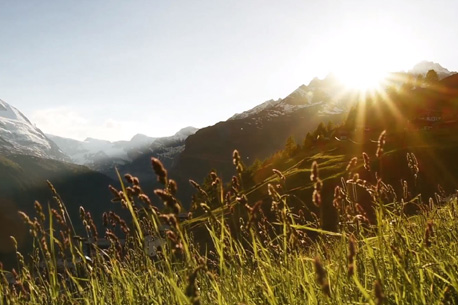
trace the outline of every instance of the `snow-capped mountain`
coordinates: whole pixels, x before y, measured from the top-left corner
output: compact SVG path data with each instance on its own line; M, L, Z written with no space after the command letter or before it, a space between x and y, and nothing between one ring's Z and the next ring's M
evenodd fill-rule
M421 74L425 75L429 70L433 70L437 72L437 74L442 75L448 76L457 73L455 72L449 71L449 70L443 67L439 64L431 61L428 61L424 60L413 66L413 68L409 70L410 73L415 74Z
M180 187L182 194L188 194L192 191L185 182L190 178L200 182L211 170L215 170L223 177L232 177L234 170L233 164L229 161L235 148L240 151L244 162L248 165L257 159L261 160L273 154L284 147L286 139L291 136L301 143L308 132L313 132L320 123L340 124L344 120L347 109L350 105L349 96L344 94L342 85L338 83L335 77L330 75L323 79L314 79L307 85L301 85L284 98L264 102L255 107L244 112L234 115L227 120L201 129L187 139L184 151L180 154L175 167L171 171L177 181L181 182Z
M36 127L17 109L0 99L0 151L2 154L11 155L17 154L34 156L49 159L53 159L63 161L68 161L70 160L59 148L55 143L49 140L41 130Z
M318 106L319 110L318 113L322 115L331 114L339 114L345 111L345 105L342 105L344 86L330 73L326 78L322 79L315 78L307 85L301 85L284 99L269 100L251 109L238 114L233 115L229 120L236 120L250 118L257 120L260 118L267 119L287 115L295 112L301 109L312 107L316 108Z
M282 99L274 100L272 99L256 106L249 110L242 112L243 113L238 113L229 118L229 120L242 119L258 113L264 110L274 106L280 103Z
M429 61L421 61L408 71L409 73L417 75L419 74L424 75L430 70L432 70L436 71L440 79L444 78L453 74L455 74L458 72L454 72L450 71L442 66L438 63L433 62Z
M241 113L236 114L229 118L229 120L236 120L250 118L257 121L261 116L264 120L271 118L290 114L305 108L318 106L319 109L318 114L323 115L341 114L347 110L350 92L338 79L334 74L330 73L323 79L316 78L312 79L308 85L302 85L285 98L274 100L269 100ZM437 63L426 61L422 61L417 64L411 69L407 73L415 75L425 75L430 70L436 70L440 79L457 73L448 70ZM389 81L393 83L398 82L400 86L405 78L399 77Z
M129 173L140 178L143 183L150 182L155 182L151 178L153 174L150 164L151 164L151 157L155 157L161 160L165 167L169 170L175 166L178 158L185 148L185 142L187 141L188 137L194 135L198 129L193 127L186 127L177 132L175 135L168 137L157 138L149 147L131 161L123 165L118 166L119 173ZM113 177L114 171L108 168L104 173Z
M76 140L52 135L46 135L51 139L69 156L74 163L87 166L91 168L103 171L111 169L115 166L123 165L133 160L146 152L156 150L168 145L167 143L175 141L182 141L190 135L195 133L198 129L191 127L186 127L177 132L176 134L170 137L159 138L155 138L140 134L135 135L130 141L118 141L112 142L104 140L89 138L83 141Z
M129 141L119 141L113 142L92 138L88 138L83 141L76 140L57 136L48 134L47 136L55 142L71 159L75 164L92 166L96 163L106 159L111 159L118 160L118 162L129 161L135 152L147 148L156 139L142 135L136 135Z

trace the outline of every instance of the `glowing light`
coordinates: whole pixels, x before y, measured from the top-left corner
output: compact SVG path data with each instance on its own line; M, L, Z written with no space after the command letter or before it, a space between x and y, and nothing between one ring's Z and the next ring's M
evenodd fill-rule
M387 66L384 59L384 48L371 44L367 44L367 38L365 41L360 35L356 35L345 38L349 47L342 49L339 54L339 60L335 64L335 74L340 81L349 89L355 89L361 91L366 91L378 88L385 78L388 73Z
M316 55L322 58L326 58L329 69L342 83L348 89L364 92L371 91L377 91L383 84L387 75L391 72L399 71L408 63L412 60L412 54L415 54L411 47L399 33L402 28L400 24L390 23L380 25L376 20L360 19L347 23L333 31L333 39L330 41L322 41L320 45L320 53Z
M365 92L369 91L378 90L383 84L385 80L387 73L385 72L370 70L363 67L358 67L360 68L355 68L341 72L337 72L335 73L338 79L345 85L347 89L352 90L356 90Z

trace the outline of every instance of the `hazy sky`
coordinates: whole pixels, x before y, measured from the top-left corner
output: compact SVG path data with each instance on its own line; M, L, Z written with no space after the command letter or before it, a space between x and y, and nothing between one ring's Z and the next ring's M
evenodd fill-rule
M88 0L22 1L0 0L0 98L19 109L44 132L79 139L91 137L113 140L130 138L137 133L159 136L171 135L184 126L206 127L268 100L283 97L316 76L321 77L334 70L342 74L349 69L363 73L372 70L407 70L422 59L437 62L450 70L458 71L458 1L400 1L322 1L276 0L248 1L188 0L184 1Z

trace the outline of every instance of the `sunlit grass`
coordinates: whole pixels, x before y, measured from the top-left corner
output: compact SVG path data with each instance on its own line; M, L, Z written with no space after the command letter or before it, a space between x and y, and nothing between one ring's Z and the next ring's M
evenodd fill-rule
M456 197L443 200L439 197L424 206L412 199L412 204L418 204L422 213L410 216L403 213L403 200L387 201L391 191L380 186L380 193L375 193L373 204L375 222L365 221L365 212L355 209L358 203L350 190L362 187L371 190L377 186L349 179L333 197L341 219L338 232L330 232L322 229L318 220L305 219L293 213L288 192L274 187L278 182L286 189L291 178L302 173L310 177L311 169L297 169L297 163L282 172L273 173L263 184L255 187L269 189L274 218L266 218L267 207L244 199L250 190L235 189L236 194L227 201L223 198L216 198L218 206L210 210L210 199L203 199L201 206L206 212L200 217L180 222L173 208L174 199L173 182L167 178L167 172L156 163L155 172L163 183L162 196L170 210L160 213L143 197L144 206L137 200L144 194L136 187L140 185L133 177L129 177L121 192L114 191L115 198L128 207L132 217L132 225L115 235L115 227L122 225L115 217L108 219L108 237L112 246L105 251L92 244L94 253L90 260L85 256L81 239L75 239L64 211L65 207L58 197L55 211L37 205L37 219L22 215L35 237L35 249L30 262L26 262L18 252L18 266L12 274L3 273L0 300L2 304L250 304L452 304L458 301L458 229L455 222L458 208ZM323 164L319 168L320 177L326 184L325 170L337 170L336 165L342 162L343 156L322 153L313 156ZM145 236L163 237L165 242L160 252L152 258L144 247ZM89 238L97 235L89 214L82 210L81 216ZM208 236L205 246L193 235L206 231ZM221 192L222 182L215 175L212 180ZM159 230L167 223L166 232ZM313 186L309 179L304 185Z

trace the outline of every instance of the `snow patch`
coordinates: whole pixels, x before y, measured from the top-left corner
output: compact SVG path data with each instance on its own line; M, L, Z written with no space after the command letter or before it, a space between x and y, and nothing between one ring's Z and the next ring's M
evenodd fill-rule
M30 155L44 158L60 160L64 161L69 159L57 148L57 146L53 143L43 134L41 130L32 125L28 119L17 109L0 99L0 138L2 139L2 143L7 143L9 147L0 147L0 149L6 153Z
M227 120L233 120L244 119L248 117L259 113L264 110L273 106L281 102L281 99L277 100L272 99L265 102L251 109L238 114L233 115L232 117Z
M319 112L321 114L327 114L331 115L340 114L344 112L345 111L341 108L336 106L330 106L332 107L328 107Z

